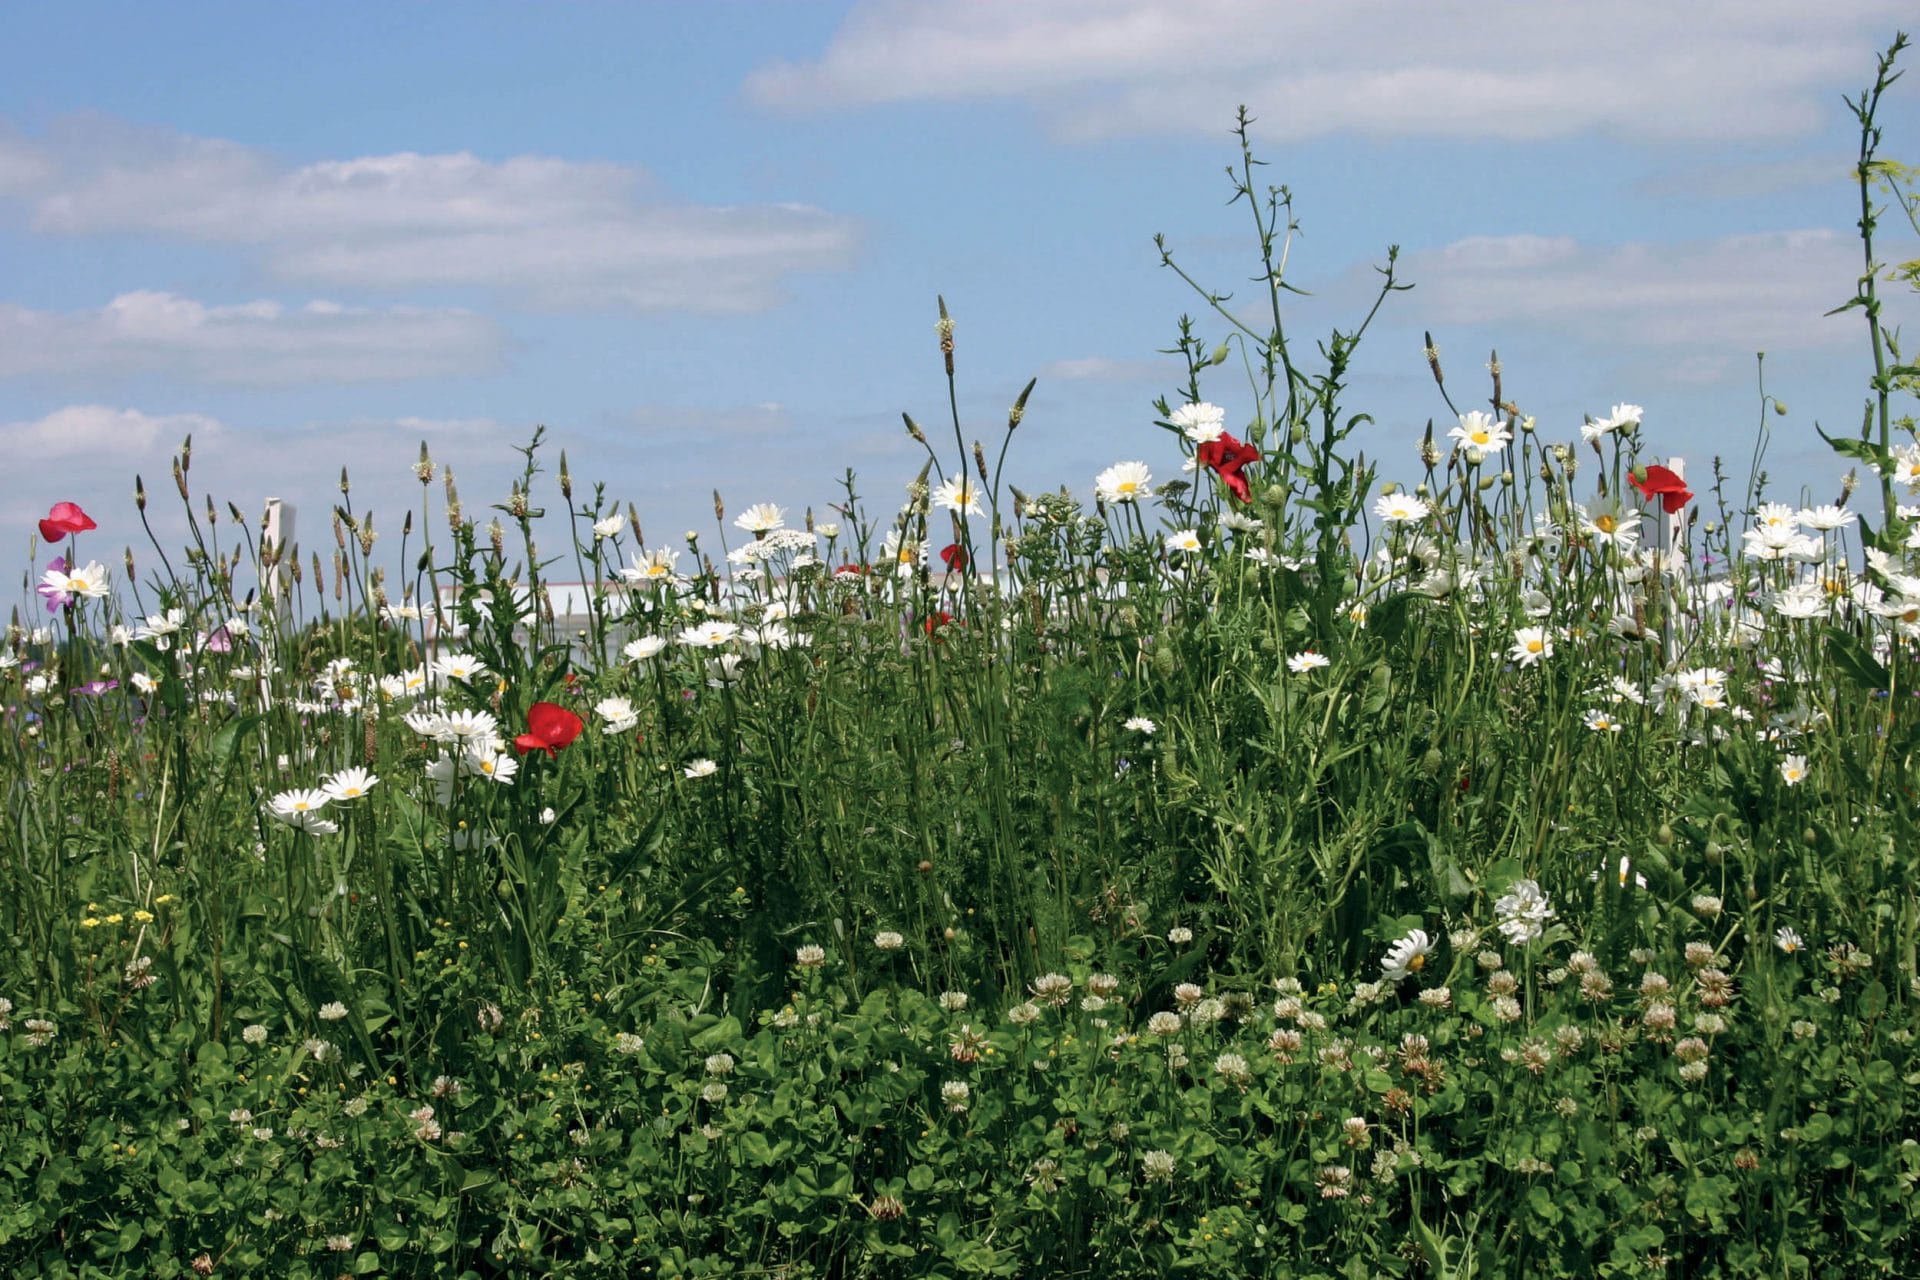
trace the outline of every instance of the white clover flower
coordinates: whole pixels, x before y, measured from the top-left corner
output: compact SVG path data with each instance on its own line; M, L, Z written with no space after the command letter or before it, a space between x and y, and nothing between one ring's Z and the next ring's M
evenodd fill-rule
M1174 945L1184 945L1191 942L1194 936L1190 928L1176 925L1171 928L1167 935L1168 941Z
M941 1100L949 1111L957 1114L966 1112L970 1105L971 1090L969 1085L963 1081L954 1080L944 1082L941 1087Z
M1170 1183L1173 1179L1176 1167L1175 1158L1168 1152L1158 1149L1154 1149L1141 1154L1141 1180L1146 1183Z
M337 1001L332 1001L321 1006L317 1015L322 1021L337 1021L345 1019L348 1015L348 1010L344 1003Z
M894 931L880 931L874 935L873 944L877 949L885 951L900 950L905 944L904 936Z
M268 1037L268 1030L264 1025L255 1023L247 1025L242 1032L242 1038L245 1043L252 1046L257 1046L264 1043Z
M805 944L796 949L795 962L798 966L806 968L817 968L823 966L826 958L826 954L823 948L815 944Z
M1546 925L1556 914L1536 882L1530 879L1517 881L1508 893L1497 899L1494 905L1502 934L1514 945L1521 945L1540 937Z

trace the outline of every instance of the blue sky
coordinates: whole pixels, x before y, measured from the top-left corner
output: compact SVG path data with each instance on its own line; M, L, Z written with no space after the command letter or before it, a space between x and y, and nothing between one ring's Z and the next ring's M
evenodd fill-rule
M1149 406L1179 382L1162 349L1199 301L1157 263L1157 231L1201 280L1236 290L1254 264L1243 210L1225 207L1235 105L1249 103L1267 178L1291 186L1302 228L1288 275L1309 291L1291 325L1304 338L1362 312L1372 265L1395 243L1413 291L1395 296L1363 351L1350 404L1378 418L1365 445L1389 478L1412 476L1420 427L1444 413L1420 355L1421 330L1433 330L1458 399L1482 399L1487 350L1500 348L1509 394L1555 439L1621 400L1643 404L1653 451L1746 461L1758 412L1752 353L1766 349L1769 386L1793 411L1775 422L1770 471L1828 501L1840 475L1811 432L1857 424L1867 363L1858 317L1823 319L1858 273L1852 126L1840 99L1865 84L1904 7L1870 0L1604 4L1045 0L964 3L325 6L74 4L10 8L0 49L0 447L18 461L0 477L0 514L23 556L33 517L65 498L94 511L109 549L134 540L132 473L167 492L167 458L193 430L195 487L254 512L269 493L295 500L311 541L349 463L357 502L396 532L423 436L475 510L502 497L517 443L543 422L581 476L636 504L654 545L712 525L710 495L823 510L848 466L884 515L919 464L898 423L903 409L949 440L933 323L936 292L956 314L964 429L992 443L1021 384L1040 379L1011 459L1016 484L1086 490L1096 470L1130 457L1179 470ZM1920 157L1920 82L1902 82L1885 110L1889 155ZM1253 406L1230 364L1206 390L1236 424ZM1885 257L1914 256L1890 233Z

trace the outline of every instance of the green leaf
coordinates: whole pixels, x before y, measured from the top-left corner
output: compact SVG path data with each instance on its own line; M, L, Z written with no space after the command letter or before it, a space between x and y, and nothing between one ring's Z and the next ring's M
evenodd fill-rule
M1826 652L1833 664L1857 686L1866 692L1890 688L1890 679L1885 667L1874 657L1859 638L1837 627L1830 626L1826 632Z

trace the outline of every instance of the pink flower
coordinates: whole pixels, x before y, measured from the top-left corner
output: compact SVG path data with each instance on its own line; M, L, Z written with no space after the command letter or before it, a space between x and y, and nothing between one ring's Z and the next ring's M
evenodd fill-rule
M43 541L51 544L73 534L97 528L97 524L75 503L68 501L54 503L47 517L39 522L39 528Z
M46 612L55 614L72 599L71 594L63 591L43 581L34 589L46 599ZM49 565L50 572L66 573L69 567L64 557L56 557Z

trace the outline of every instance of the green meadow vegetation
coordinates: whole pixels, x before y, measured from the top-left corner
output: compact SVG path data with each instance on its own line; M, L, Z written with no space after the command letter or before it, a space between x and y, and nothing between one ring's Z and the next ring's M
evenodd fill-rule
M1862 427L1836 434L1828 493L1775 495L1759 448L1744 488L1630 403L1552 424L1427 347L1439 418L1416 457L1383 454L1348 392L1352 354L1406 284L1387 253L1372 310L1308 343L1287 327L1293 195L1266 183L1243 116L1234 197L1251 224L1258 309L1202 285L1174 340L1188 379L1143 416L1137 443L1048 493L1006 481L1028 394L986 433L952 410L905 421L925 468L879 498L851 473L830 512L716 504L713 528L664 541L534 435L511 493L472 506L423 445L414 511L360 511L347 474L323 544L289 547L194 487L190 441L173 465L188 540L109 553L162 496L95 518L54 494L0 660L0 1271L9 1276L1125 1277L1896 1276L1920 1274L1920 969L1920 521L1915 369L1881 314L1881 292L1920 283L1920 266L1874 258L1880 220L1920 218L1912 172L1880 156L1879 113L1903 39L1857 100L1863 275L1835 286L1872 353ZM928 347L955 386L966 332L942 304ZM1758 442L1794 420L1761 386Z

